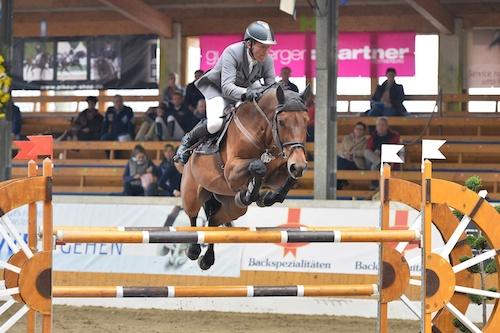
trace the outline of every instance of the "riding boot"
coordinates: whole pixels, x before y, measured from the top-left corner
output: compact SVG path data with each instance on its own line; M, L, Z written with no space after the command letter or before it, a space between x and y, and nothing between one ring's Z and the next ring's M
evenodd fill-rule
M181 141L181 143L174 158L174 161L179 162L183 164L186 164L191 154L190 148L202 138L210 134L207 129L207 120L202 120L189 132L185 134Z

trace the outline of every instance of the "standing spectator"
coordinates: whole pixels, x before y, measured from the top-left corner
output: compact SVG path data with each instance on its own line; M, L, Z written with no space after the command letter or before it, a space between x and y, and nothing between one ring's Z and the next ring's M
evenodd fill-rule
M178 197L180 196L180 192L181 174L177 170L175 166L173 161L173 157L175 154L175 150L173 145L167 144L164 148L162 161L159 167L159 178L157 183L158 187L158 194L164 196L173 196Z
M204 73L204 71L200 69L196 71L195 70L194 77L195 75L195 80L187 85L185 93L184 102L184 103L188 108L192 113L196 108L197 104L200 99L204 99L203 95L196 86L195 83Z
M150 196L155 194L156 186L154 179L155 166L151 160L147 157L145 149L140 145L136 145L132 153L132 156L129 160L126 166L123 177L124 185L124 195L131 196L142 196L140 195Z
M387 80L382 85L378 85L374 94L371 100L371 109L367 113L368 116L405 116L408 112L402 103L405 99L405 95L403 86L395 82L396 70L393 68L387 68L386 73Z
M63 133L63 135L56 140L61 141L67 138L72 138L73 140L90 141L95 140L99 140L101 135L102 128L103 122L103 117L96 108L97 101L99 100L94 96L90 96L85 99L88 104L88 108L79 113L78 117L76 119L73 123L71 128Z
M361 170L366 168L365 164L364 153L367 143L367 139L365 135L366 125L361 122L357 122L354 127L353 132L343 137L342 144L338 147L337 162L337 170ZM338 180L337 187L339 189L348 184L346 180Z
M368 139L364 153L364 155L368 168L372 170L378 170L380 167L381 159L381 148L382 144L400 144L400 135L395 131L389 129L389 125L387 117L379 117L376 122L376 127L375 131L371 133ZM372 182L372 189L377 187L378 182Z
M21 139L22 118L20 109L14 104L12 104L12 132L14 139L18 140Z
M168 75L168 85L166 89L164 91L162 100L168 107L170 103L172 103L173 96L175 92L180 92L182 97L184 93L184 92L181 86L176 83L176 76L173 72Z
M134 114L131 108L123 104L123 98L120 94L113 97L113 106L108 108L105 114L101 140L108 141L112 141L116 140L121 141L131 141L134 136Z
M178 122L182 129L185 133L190 131L196 125L197 121L194 116L192 112L189 111L183 102L183 95L179 92L175 92L172 98L172 102L167 110L167 116L173 116L177 122Z
M281 81L279 81L279 82L285 90L291 90L298 93L299 92L298 87L289 80L290 77L292 72L290 67L282 67L280 73Z
M198 100L195 110L194 109L193 114L197 121L204 119L206 119L206 101L205 99L202 99Z

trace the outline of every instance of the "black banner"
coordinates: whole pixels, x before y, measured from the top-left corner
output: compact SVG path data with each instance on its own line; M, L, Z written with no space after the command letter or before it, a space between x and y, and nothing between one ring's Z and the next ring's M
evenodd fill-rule
M26 38L14 40L14 55L12 71L14 81L13 88L18 89L47 90L104 89L149 89L158 88L157 67L157 59L156 55L158 40L156 36L104 36L100 37L88 37Z

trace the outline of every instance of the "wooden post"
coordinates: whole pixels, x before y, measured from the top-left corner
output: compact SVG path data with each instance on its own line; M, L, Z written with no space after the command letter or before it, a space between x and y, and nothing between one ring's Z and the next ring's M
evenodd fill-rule
M428 267L427 262L430 258L432 247L431 239L432 213L431 188L432 168L432 164L429 160L425 160L422 165L422 203L421 214L422 224L421 228L423 237L422 238L422 258L421 262L422 272L422 276L421 299L423 303L422 310L421 332L426 333L432 333L432 312L429 308L427 293L428 286L427 285L427 273Z
M28 204L28 231L27 229L28 237L28 246L34 254L37 250L37 210L36 203L33 202ZM36 325L36 312L32 309L30 309L27 315L27 333L34 333ZM31 159L28 163L28 177L33 177L37 176L37 171L38 167L36 162Z
M52 199L52 184L53 166L52 161L47 157L43 162L43 176L48 178L46 180L47 182L46 187L47 193L47 197L43 204L43 252L52 252L53 246L53 222ZM52 310L49 314L44 314L42 321L42 333L52 333ZM52 267L52 261L49 266Z
M388 164L384 164L381 175L380 180L380 227L381 230L385 230L389 229L389 217L390 211L389 193L390 189L388 188L389 180L391 177L391 169ZM378 318L377 333L384 333L388 332L388 305L382 298L384 273L383 268L384 256L386 245L382 242L379 246L379 290L380 292L378 306Z

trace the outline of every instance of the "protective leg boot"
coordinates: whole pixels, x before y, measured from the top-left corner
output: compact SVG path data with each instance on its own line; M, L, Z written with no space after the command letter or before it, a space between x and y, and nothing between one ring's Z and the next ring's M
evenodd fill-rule
M210 134L207 129L207 124L206 120L202 120L189 132L185 134L181 141L181 144L178 149L174 160L183 164L186 164L191 154L190 147L197 143L200 139Z

